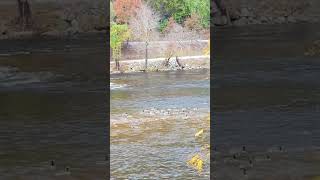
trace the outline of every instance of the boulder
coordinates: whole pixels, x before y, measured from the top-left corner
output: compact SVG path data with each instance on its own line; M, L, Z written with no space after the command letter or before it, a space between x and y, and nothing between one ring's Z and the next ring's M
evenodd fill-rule
M296 17L296 21L299 22L309 22L310 20L310 18L304 15L300 15Z
M233 25L237 26L241 26L249 24L248 23L248 19L243 17L242 18L238 20L233 22Z
M274 22L278 24L281 24L286 23L286 18L281 16L282 17L279 17L275 18Z
M252 11L250 9L246 8L242 8L240 11L240 16L243 17L254 17L254 15Z
M260 17L259 21L262 23L268 23L269 21L269 19L265 16L261 16L263 17Z
M295 18L291 16L287 17L287 22L292 23L296 23L297 22Z
M56 30L50 30L52 31L48 31L41 34L41 36L46 36L57 37L61 35L61 32L60 32Z
M308 47L307 48L304 54L307 56L319 56L320 54L320 40L315 40L317 41L313 41L313 43Z
M227 17L225 16L214 16L212 22L213 20L213 24L218 26L227 25L228 23Z

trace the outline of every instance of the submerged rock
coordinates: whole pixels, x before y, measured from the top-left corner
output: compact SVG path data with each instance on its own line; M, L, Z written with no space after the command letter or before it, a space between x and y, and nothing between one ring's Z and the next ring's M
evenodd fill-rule
M307 56L319 56L320 54L320 40L317 40L313 42L306 50L304 54Z

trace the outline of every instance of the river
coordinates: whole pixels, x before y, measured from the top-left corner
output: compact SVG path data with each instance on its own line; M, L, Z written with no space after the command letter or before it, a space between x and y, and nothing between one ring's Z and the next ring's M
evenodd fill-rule
M232 28L217 28L214 34L214 65L212 78L213 88L213 109L214 115L212 119L214 124L213 131L215 150L214 177L217 179L310 179L320 175L320 153L319 149L320 145L320 95L320 64L319 57L308 57L304 56L305 47L314 40L320 38L320 26L316 24L298 24L296 25L263 25Z
M209 115L210 101L210 89L209 70L199 70L195 71L178 71L113 75L111 77L111 152L110 156L111 164L111 179L209 179L210 164L208 159L205 163L204 169L200 174L186 163L194 154L198 153L202 143L197 142L194 135L199 128L206 128L202 120Z
M105 158L107 151L106 142L107 112L106 114L107 102L106 95L105 74L106 56L103 35L92 35L69 39L60 40L46 39L6 40L0 41L0 151L0 179L23 179L27 180L42 179L104 179L107 173ZM51 167L51 161L55 162L55 166ZM69 168L69 172L65 169Z

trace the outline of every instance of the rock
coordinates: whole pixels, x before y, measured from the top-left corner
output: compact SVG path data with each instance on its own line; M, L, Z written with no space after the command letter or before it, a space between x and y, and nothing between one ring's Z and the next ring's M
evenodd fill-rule
M284 17L277 17L274 21L274 23L281 24L285 23L286 22L286 18Z
M228 23L227 17L223 16L215 16L212 21L213 21L213 24L218 26L227 25Z
M261 24L260 21L253 17L250 17L248 20L248 24Z
M296 17L297 22L309 22L310 20L311 19L306 16L302 15Z
M72 19L71 26L72 30L75 32L80 32L80 28L79 23L75 18L73 21Z
M1 23L0 26L0 39L4 39L8 38L9 32L9 30L7 26L3 23Z
M246 18L242 18L238 20L233 22L233 25L237 26L241 26L249 24L248 23L248 19Z
M267 17L263 16L261 17L260 17L259 21L262 23L268 23L268 21L269 21Z
M296 23L297 22L295 18L291 16L287 17L287 22L292 23Z
M61 35L61 32L60 32L56 30L52 30L52 31L45 32L40 35L45 36L50 36L57 37Z
M317 40L313 42L307 49L304 54L307 56L316 56L320 55L320 40Z
M240 15L241 14L240 16L243 17L252 17L252 13L249 13L251 12L247 9L249 8L242 8L241 11Z

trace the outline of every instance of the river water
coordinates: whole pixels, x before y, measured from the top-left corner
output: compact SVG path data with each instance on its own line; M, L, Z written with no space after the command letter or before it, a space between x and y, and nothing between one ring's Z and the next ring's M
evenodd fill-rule
M214 143L216 149L215 156L216 160L214 170L216 179L310 179L320 175L320 150L320 120L320 61L319 57L308 57L304 56L305 47L314 40L320 39L320 25L301 24L295 25L252 26L240 28L234 28L216 29L214 37L214 65L212 78L213 88L213 109L214 115L212 119L214 123L213 131ZM245 145L245 152L241 151ZM247 169L245 174L243 168ZM235 153L236 158L232 158ZM253 163L249 164L251 159Z
M194 136L198 129L209 127L204 123L204 119L209 115L210 101L210 89L209 70L199 70L197 71L183 71L129 74L123 75L111 75L111 152L110 156L111 162L111 175L112 179L209 179L209 159L206 160L204 170L200 173L191 167L187 165L187 161L195 154L199 152L202 144L196 140ZM209 128L207 132L209 137Z
M0 41L1 48L0 53L0 179L104 179L107 173L105 158L106 152L107 100L100 97L106 97L105 72L106 56L103 35L82 36L76 39L54 40L49 39L5 40ZM49 166L52 159L55 163L55 167ZM65 170L69 166L70 174Z

